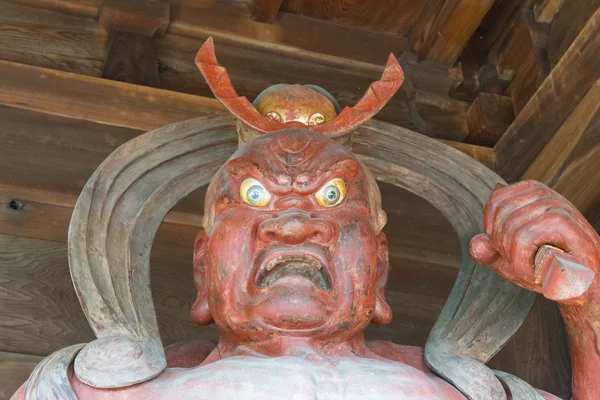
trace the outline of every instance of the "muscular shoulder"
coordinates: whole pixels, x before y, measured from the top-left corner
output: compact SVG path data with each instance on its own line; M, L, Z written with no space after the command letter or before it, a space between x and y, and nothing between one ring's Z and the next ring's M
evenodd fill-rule
M367 348L377 355L383 358L399 362L410 366L424 372L432 372L427 366L424 359L424 352L422 347L400 345L387 341L383 341L377 340L367 342Z

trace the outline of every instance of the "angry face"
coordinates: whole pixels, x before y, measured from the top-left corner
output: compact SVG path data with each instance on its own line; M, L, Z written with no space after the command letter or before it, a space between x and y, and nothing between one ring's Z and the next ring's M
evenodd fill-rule
M195 275L199 293L192 312L193 319L201 325L216 321L222 333L243 340L257 341L279 335L327 340L352 336L364 329L369 322L386 323L391 319L391 312L383 297L387 274L387 242L381 230L386 221L376 183L366 168L338 143L322 135L302 130L290 129L267 134L253 140L236 152L214 177L207 194L204 222L205 230L198 235L195 252Z

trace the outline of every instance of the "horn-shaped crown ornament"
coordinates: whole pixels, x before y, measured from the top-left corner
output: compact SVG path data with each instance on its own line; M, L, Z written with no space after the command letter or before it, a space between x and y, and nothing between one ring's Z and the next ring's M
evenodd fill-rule
M363 96L353 107L345 107L338 115L339 107L333 97L322 88L312 85L275 85L262 92L252 104L245 96L239 96L232 84L227 70L218 65L213 38L209 37L197 53L195 62L216 98L245 126L237 126L241 144L258 135L287 128L300 128L319 133L344 143L348 134L360 125L369 120L380 111L400 88L404 80L404 73L395 56L390 54L381 79L372 83Z

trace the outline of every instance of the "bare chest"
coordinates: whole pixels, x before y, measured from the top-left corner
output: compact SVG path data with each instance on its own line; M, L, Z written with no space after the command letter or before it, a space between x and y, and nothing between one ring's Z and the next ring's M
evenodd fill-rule
M170 369L153 381L142 386L144 399L206 399L223 400L227 399L270 400L288 399L297 400L347 400L396 399L465 400L463 396L448 384L435 376L397 362L345 357L322 360L308 360L295 357L284 357L264 359L252 357L232 357L204 366L191 369Z

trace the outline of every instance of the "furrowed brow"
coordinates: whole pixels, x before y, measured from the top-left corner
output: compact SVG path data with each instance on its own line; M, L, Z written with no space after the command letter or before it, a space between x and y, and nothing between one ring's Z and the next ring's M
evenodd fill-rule
M259 180L264 184L272 183L275 186L279 184L277 177L272 174L269 170L255 163L242 159L234 159L227 162L227 168L231 176L236 178L245 176L249 177L252 176Z
M305 193L310 193L315 192L321 188L328 180L339 177L343 175L346 180L352 180L358 173L360 169L360 165L356 160L346 157L337 160L333 160L331 164L321 168L311 170L297 176L295 185L300 192Z

